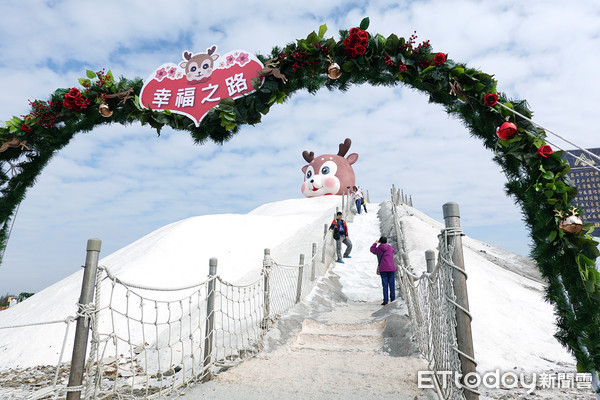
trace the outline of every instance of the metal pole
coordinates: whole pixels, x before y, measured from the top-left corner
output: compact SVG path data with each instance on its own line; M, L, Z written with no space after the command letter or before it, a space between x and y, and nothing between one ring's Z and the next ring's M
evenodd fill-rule
M413 204L412 199L412 195L410 195L409 200L409 206L411 206L412 208Z
M89 326L90 320L86 315L85 307L89 307L93 300L99 255L101 248L101 240L96 238L87 240L85 268L84 272L81 292L78 305L79 306L77 321L69 379L67 389L81 386L83 381L83 376L89 331ZM75 391L67 391L66 400L79 400L81 397L81 390Z
M270 291L269 282L271 263L270 256L270 249L265 247L264 252L263 268L264 288L264 314L261 326L263 330L264 329L268 329L268 324L270 313L270 308L269 295Z
M457 325L456 330L458 350L466 355L459 354L461 365L462 377L469 373L475 373L476 369L476 364L474 361L474 353L471 326L471 317L467 313L469 309L468 296L464 260L462 245L462 232L460 229L460 218L459 205L454 202L448 202L443 205L443 213L446 229L449 230L448 235L449 246L454 248L452 259L454 265L459 268L453 268L454 292L457 304L462 308L457 307L456 312L456 317ZM478 400L479 396L465 388L464 393L466 400Z
M304 266L304 254L300 254L299 268L298 271L298 279L297 288L296 303L300 302L302 289L303 272Z
M217 258L210 258L209 263L209 277L207 299L207 316L205 328L204 359L202 380L205 381L211 378L210 368L212 361L213 340L214 326L214 309L215 287L215 277L217 273Z
M311 267L311 281L314 281L316 277L315 275L316 261L315 259L316 253L317 244L316 243L312 243L312 248Z
M431 250L427 250L426 252L425 250L425 256L426 260L427 270L428 273L432 273L434 271L435 267L435 251Z
M369 203L370 203L370 197L368 189L366 192L366 202Z

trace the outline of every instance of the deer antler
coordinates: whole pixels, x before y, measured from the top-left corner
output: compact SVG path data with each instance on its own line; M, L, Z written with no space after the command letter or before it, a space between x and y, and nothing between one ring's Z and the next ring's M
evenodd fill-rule
M339 150L337 155L343 157L344 157L349 150L351 145L351 139L347 138L346 138L344 142L339 145Z
M309 163L313 161L314 159L314 152L311 151L310 153L307 151L303 151L303 153L302 154L304 159Z

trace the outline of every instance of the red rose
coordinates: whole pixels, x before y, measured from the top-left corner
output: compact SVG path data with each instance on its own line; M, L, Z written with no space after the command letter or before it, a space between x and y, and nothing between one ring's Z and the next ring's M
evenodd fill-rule
M365 54L366 50L365 46L359 44L354 47L354 48L356 55L363 55Z
M546 158L552 154L553 154L553 151L550 145L543 145L539 147L537 151L537 155L542 156L540 157Z
M438 66L442 65L446 60L446 54L442 53L437 53L434 57L434 59L433 60L435 65Z
M75 104L75 98L73 97L68 96L68 94L65 94L63 104L66 108L72 110Z
M360 30L359 29L359 28L354 27L349 30L349 34L352 36L356 35Z
M68 109L76 112L80 112L83 109L87 108L89 101L87 98L83 98L80 91L76 88L71 88L63 97L63 105Z
M362 44L366 45L368 42L369 36L367 32L363 30L359 31L358 35L357 35L361 42L361 44Z
M497 132L497 136L501 139L506 140L512 139L515 135L517 131L517 127L514 123L510 122L504 122L500 127Z
M347 48L346 49L346 53L350 58L354 58L356 57L356 53L354 48L353 47L349 47Z
M496 105L498 100L498 95L495 93L489 93L484 96L484 104L491 107Z
M21 131L26 132L31 132L31 128L24 123L21 126Z

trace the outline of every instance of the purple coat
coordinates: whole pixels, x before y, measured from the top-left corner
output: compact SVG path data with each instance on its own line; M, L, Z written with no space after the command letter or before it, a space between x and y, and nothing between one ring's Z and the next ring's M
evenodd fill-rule
M379 266L379 270L383 272L390 271L395 271L396 269L393 256L395 249L391 246L386 243L379 244L375 243L371 246L370 250L372 253L377 255L378 260L380 260Z

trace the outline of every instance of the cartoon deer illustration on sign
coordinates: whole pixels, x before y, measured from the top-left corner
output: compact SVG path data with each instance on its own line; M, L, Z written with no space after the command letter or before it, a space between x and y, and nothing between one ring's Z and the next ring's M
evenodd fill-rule
M304 174L304 182L301 188L302 193L307 197L313 197L327 195L341 195L344 190L349 186L351 187L355 185L355 175L352 166L358 159L358 154L354 153L344 157L349 150L351 145L351 140L347 137L344 142L339 145L338 155L326 154L314 157L314 152L303 151L302 156L309 164L304 166L302 170Z
M187 61L183 61L178 65L182 68L185 68L185 74L190 84L206 82L213 72L214 62L219 58L219 54L215 53L217 47L213 45L211 48L207 49L207 53L199 53L194 55L190 52L184 50L182 57Z

